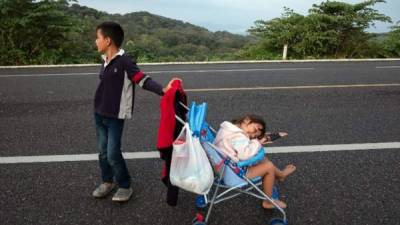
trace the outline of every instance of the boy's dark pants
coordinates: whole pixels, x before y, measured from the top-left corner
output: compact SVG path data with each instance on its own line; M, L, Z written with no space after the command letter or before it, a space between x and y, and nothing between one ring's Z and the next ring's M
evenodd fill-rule
M97 147L99 151L99 162L101 170L102 182L113 182L113 177L115 177L119 187L124 188L129 188L131 183L131 179L129 173L127 169L126 164L121 152L121 139L123 130L124 120L120 119L105 117L95 112L95 117L97 140Z

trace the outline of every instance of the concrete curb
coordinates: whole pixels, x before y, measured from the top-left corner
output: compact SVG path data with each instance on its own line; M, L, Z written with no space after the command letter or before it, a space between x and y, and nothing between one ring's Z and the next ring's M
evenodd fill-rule
M233 61L218 61L196 62L170 62L148 63L137 63L140 65L180 65L203 64L228 64L251 63L293 63L316 62L352 62L375 61L400 61L400 58L385 58L383 59L325 59L313 60L315 59L307 60L255 60ZM99 64L62 64L58 65L34 65L12 66L0 66L0 69L9 69L30 68L49 68L72 67L88 67L99 66Z

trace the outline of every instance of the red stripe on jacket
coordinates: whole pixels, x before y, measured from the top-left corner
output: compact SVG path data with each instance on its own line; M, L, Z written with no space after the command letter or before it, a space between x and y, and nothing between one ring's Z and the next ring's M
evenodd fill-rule
M141 71L139 71L135 73L132 77L132 82L133 80L136 84L140 82L140 80L144 78L145 74Z

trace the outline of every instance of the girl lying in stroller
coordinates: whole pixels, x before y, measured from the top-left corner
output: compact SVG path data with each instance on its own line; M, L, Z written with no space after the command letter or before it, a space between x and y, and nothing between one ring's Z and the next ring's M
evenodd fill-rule
M287 136L287 132L282 132L269 134L265 134L265 122L261 117L254 115L247 115L231 122L226 121L222 123L215 139L215 145L218 147L234 161L246 160L256 155L262 146L275 140L282 137ZM291 164L287 165L283 170L278 169L273 163L266 158L265 157L262 161L255 165L247 167L246 178L252 179L261 176L262 180L263 190L265 194L272 198L273 187L275 180L283 181L289 175L295 171L296 167ZM263 208L268 209L274 208L273 204L265 200L262 203ZM285 202L275 199L275 203L282 208L286 208L287 206Z

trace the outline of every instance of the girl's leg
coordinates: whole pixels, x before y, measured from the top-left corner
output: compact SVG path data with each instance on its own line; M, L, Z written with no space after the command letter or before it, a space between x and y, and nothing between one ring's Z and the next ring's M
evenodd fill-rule
M296 169L296 167L292 164L290 164L286 166L284 170L280 170L279 168L275 167L275 178L282 182L284 181L286 177L293 173ZM270 162L266 157L264 160Z
M265 160L262 161L262 162L254 166L248 168L248 170L246 176L247 178L252 179L256 177L261 176L263 179L263 190L268 196L272 196L272 188L274 183L275 177L275 168L271 161Z
M293 173L296 169L296 167L292 164L287 165L283 170L281 170L276 167L275 168L275 178L282 182L284 181L286 177Z
M276 169L272 162L269 161L265 159L260 163L254 166L248 168L248 171L246 177L250 179L252 179L259 176L263 177L263 190L266 195L270 197L272 197L272 191L275 180L275 171ZM271 208L275 208L273 204L266 200L264 200L263 203L263 207L266 208L270 209ZM277 204L282 208L286 208L286 204L283 202L279 200L274 200L276 204Z

